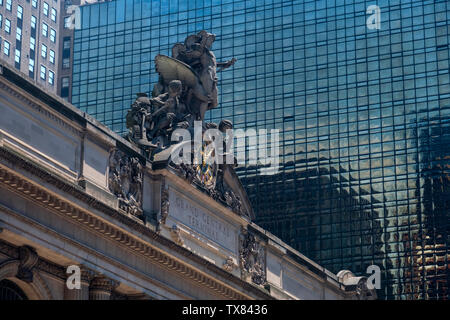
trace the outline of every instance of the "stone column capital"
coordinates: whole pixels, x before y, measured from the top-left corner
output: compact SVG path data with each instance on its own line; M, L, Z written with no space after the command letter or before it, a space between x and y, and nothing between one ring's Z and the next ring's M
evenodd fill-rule
M88 283L89 283L94 279L96 275L95 271L92 270L83 265L80 266L81 276L81 281Z
M119 282L102 275L95 275L91 281L90 285L90 289L93 290L105 291L110 292L119 286Z
M90 284L90 300L110 300L111 294L114 289L118 287L120 283L103 275L96 275L92 280Z

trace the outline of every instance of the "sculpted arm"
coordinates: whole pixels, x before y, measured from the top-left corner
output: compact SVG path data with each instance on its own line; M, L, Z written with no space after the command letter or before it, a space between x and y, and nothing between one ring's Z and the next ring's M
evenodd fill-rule
M160 115L160 114L169 112L170 106L168 105L164 105L164 106L160 108L154 112L150 115L150 119L152 119Z
M219 62L217 63L217 67L220 68L216 71L218 72L222 71L234 65L237 60L236 58L232 58L232 59L226 62Z

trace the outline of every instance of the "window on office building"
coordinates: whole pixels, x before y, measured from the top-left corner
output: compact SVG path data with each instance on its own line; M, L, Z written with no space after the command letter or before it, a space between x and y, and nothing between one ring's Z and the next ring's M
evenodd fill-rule
M46 67L42 65L41 64L40 73L40 77L42 80L46 80Z
M70 59L68 58L63 58L63 63L62 68L65 69L69 69L70 67Z
M46 37L48 36L48 25L45 23L43 23L42 28L42 35Z
M48 81L50 85L53 85L54 83L54 72L50 70L49 69L48 77Z
M51 11L51 20L54 22L56 22L57 16L57 10L54 8L52 8Z
M50 63L54 64L55 62L55 51L51 50L49 52L49 59Z
M31 28L36 29L37 20L35 16L32 15L31 18Z
M64 20L64 27L65 29L69 29L70 28L72 23L71 16L67 16L69 17L65 17Z
M36 41L34 37L30 37L30 50L31 50L35 51Z
M31 59L30 57L29 62L29 72L34 72L34 69L35 63L34 59Z
M70 37L65 37L63 43L63 49L65 50L69 50L71 46L71 41Z
M5 21L5 32L10 33L11 31L11 22L10 20L6 18Z
M12 0L6 0L6 8L8 11L12 11Z
M55 43L56 41L56 31L53 29L51 29L50 32L50 40Z
M37 8L37 0L32 0L32 6L35 8Z
M61 97L66 98L69 96L69 77L63 77L61 80Z
M63 77L62 80L62 88L68 88L69 86L69 77Z
M47 46L44 44L42 44L41 51L41 55L43 59L46 59L47 55Z
M5 40L4 43L4 50L3 50L5 55L9 56L10 54L10 44L9 42Z
M44 2L43 9L43 14L46 16L48 16L49 12L49 7L48 3Z
M15 49L15 58L16 68L18 64L20 66L21 51L17 49Z
M19 41L23 40L22 39L22 29L19 27L17 27L16 32L16 39Z
M17 8L17 18L19 19L23 19L23 8L19 5Z
M2 26L3 17L0 13L0 30Z

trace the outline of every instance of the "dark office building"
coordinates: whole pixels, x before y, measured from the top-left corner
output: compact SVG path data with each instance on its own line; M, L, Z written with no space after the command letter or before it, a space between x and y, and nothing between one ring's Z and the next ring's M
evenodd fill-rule
M169 55L172 45L188 35L205 29L218 35L213 47L218 60L238 59L236 66L219 74L220 106L208 114L213 121L225 118L232 120L236 128L280 129L280 171L275 175L259 175L256 167L241 167L239 173L254 206L259 224L333 272L346 268L363 275L369 265L377 264L382 270L382 287L378 292L379 297L390 299L449 299L450 141L450 81L449 77L450 5L449 1L377 1L381 11L381 29L368 29L366 22L370 15L366 11L371 1L207 0L188 1L178 0L121 0L108 3L85 6L82 11L82 29L75 31L72 102L118 132L125 132L125 115L137 92L150 92L158 77L154 70L154 56L159 53Z

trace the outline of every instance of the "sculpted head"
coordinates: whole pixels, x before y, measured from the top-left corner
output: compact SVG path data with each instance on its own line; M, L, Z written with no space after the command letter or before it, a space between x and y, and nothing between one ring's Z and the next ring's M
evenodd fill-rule
M213 34L209 33L204 30L203 30L199 32L198 35L201 39L201 41L202 45L209 49L211 49L216 36Z
M221 120L221 122L219 124L219 130L224 133L228 130L233 128L233 125L231 121L227 120Z
M182 92L182 82L179 80L173 80L169 83L168 87L169 95L172 97L180 96Z

